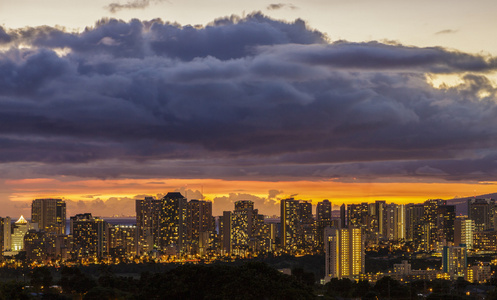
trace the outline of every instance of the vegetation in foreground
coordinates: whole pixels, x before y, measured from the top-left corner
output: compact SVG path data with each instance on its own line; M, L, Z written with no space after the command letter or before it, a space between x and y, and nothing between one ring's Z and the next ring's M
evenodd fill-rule
M60 279L54 282L50 268L44 267L33 269L29 275L29 284L15 281L3 283L0 288L0 299L72 299L76 298L87 299L315 299L313 292L314 276L301 270L297 270L298 276L286 275L263 263L257 262L251 262L239 266L219 265L182 265L168 271L157 273L143 272L139 278L116 276L107 268L102 268L98 277L91 276L82 272L80 268L64 267L60 272Z
M139 264L99 265L55 268L43 267L28 269L0 269L0 299L151 299L352 299L376 300L381 299L399 299L426 300L449 299L454 300L497 299L496 282L485 285L472 286L485 290L478 295L468 294L470 283L463 280L454 281L438 280L403 283L388 277L383 278L373 285L366 281L352 281L348 279L333 279L325 285L316 283L322 276L316 276L317 270L313 271L309 269L314 259L303 257L296 261L280 258L269 263L254 261L240 261L228 263L202 264ZM276 270L275 265L279 267L291 267L291 275L286 275ZM301 267L300 262L306 262L306 268Z

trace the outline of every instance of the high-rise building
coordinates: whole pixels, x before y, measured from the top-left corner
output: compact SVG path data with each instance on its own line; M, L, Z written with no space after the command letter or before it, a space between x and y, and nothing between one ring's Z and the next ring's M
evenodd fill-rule
M203 233L209 233L213 230L212 225L212 202L208 201L192 200L187 203L187 215L186 219L187 225L187 239L190 249L192 253L199 253L199 248L200 238Z
M384 230L383 239L391 241L396 240L397 226L397 205L393 203L389 204L386 204L384 208Z
M404 204L401 204L397 205L397 223L396 240L405 240L406 238L406 208Z
M341 274L340 265L341 261L340 252L340 230L337 228L327 227L324 232L325 256L325 273L328 280L332 278L342 278Z
M266 224L264 215L258 213L258 209L254 209L253 211L251 235L250 238L250 251L255 252L263 250L268 251L266 246L267 244L266 237L267 239L267 234L265 233L268 229L268 224ZM274 246L274 239L272 243ZM276 231L273 232L276 233ZM277 224L272 224L275 225Z
M68 258L68 252L72 244L70 236L31 229L24 235L24 250L26 254L26 259L30 262L37 261L41 263L46 263L56 259L67 260Z
M438 223L439 241L444 241L454 243L454 233L455 211L455 205L440 205L438 208Z
M423 248L427 251L434 250L436 249L439 235L438 234L438 216L439 206L442 200L436 199L431 199L424 202L424 210L423 219L424 223L423 225L425 241L423 241Z
M463 217L459 217L455 219L454 226L454 244L457 245L462 244L466 245L467 249L473 249L473 241L474 225L474 221Z
M340 207L340 222L341 228L345 228L347 227L346 212L346 205L344 204L343 203Z
M330 201L328 200L324 200L320 202L318 202L316 210L317 219L318 221L325 220L331 220L332 216L332 206Z
M21 216L14 224L13 229L12 227L11 246L11 250L14 251L20 251L24 249L24 238L27 232L30 230L35 229L33 230L38 230L38 223L32 223L28 221L21 215Z
M6 229L5 226L6 221L5 218L1 218L0 216L0 258L3 257L3 252L5 248L4 243L5 245L5 235L4 233Z
M73 239L72 235L57 235L57 236L55 240L55 257L65 260L69 259L72 252L73 244Z
M326 250L325 249L325 242L324 237L325 229L328 227L334 227L338 228L340 225L340 221L339 219L329 220L325 219L323 220L319 220L315 222L315 232L316 230L315 237L316 247L322 251Z
M312 203L309 201L300 201L299 204L299 211L298 209L299 221L302 223L309 224L313 224L314 220L312 213Z
M424 204L408 204L406 207L406 239L413 242L416 246L420 248L425 241L423 220L424 216Z
M261 241L261 247L257 250L261 250L267 252L271 252L275 251L276 247L277 228L277 224L275 223L268 222L263 224L260 231L259 237Z
M1 238L2 242L2 247L0 251L10 251L11 247L11 237L12 233L11 228L11 219L10 217L6 217L4 218L0 218L1 233L3 233Z
M283 250L290 251L295 251L297 247L299 230L299 218L298 214L299 206L299 201L292 198L288 198L290 199L285 199L280 202L281 213L280 218L281 216L281 246Z
M65 234L66 224L66 202L60 199L54 199L48 198L46 199L36 199L32 201L31 222L34 223L38 223L38 227L39 229L49 233Z
M245 255L248 250L256 251L263 246L263 238L262 236L264 228L264 215L258 214L258 210L254 208L254 202L247 200L243 200L235 202L235 209L231 214L230 234L231 246L231 251L238 255Z
M366 227L368 219L369 209L368 203L361 203L359 204L351 204L347 206L347 210L348 220L350 226L359 227Z
M236 211L237 210L254 210L254 202L249 200L238 200L240 201L236 201L234 205Z
M384 210L384 234L383 238L391 241L405 239L405 206L392 203L385 205Z
M239 255L245 255L249 248L249 244L252 232L253 220L253 216L254 210L250 207L239 205L238 207L236 202L234 207L236 208L231 214L230 236L231 246L231 250L234 254Z
M108 225L108 251L111 256L118 257L132 257L136 255L138 250L137 243L138 239L137 230L137 226L127 225Z
M184 254L187 237L187 226L186 221L187 199L178 192L170 192L161 199L160 222L160 245L163 250L168 250L168 253L175 254Z
M231 211L224 211L222 216L220 217L219 221L219 227L220 237L222 245L221 253L224 254L231 253Z
M444 273L448 273L451 279L465 278L467 271L467 250L465 246L444 246L442 254L442 268Z
M297 243L299 248L303 250L312 250L316 244L315 234L314 219L312 213L312 203L309 201L300 201L299 204L298 216L299 218L298 234Z
M382 201L378 200L374 202L375 206L375 212L374 216L376 220L376 231L378 232L379 236L380 239L384 239L387 234L386 232L385 221L386 216L385 213L386 201Z
M364 243L363 233L361 228L335 228L329 227L325 229L325 261L326 275L327 279L336 278L344 278L357 279L359 275L364 273L365 264Z
M108 251L108 234L107 236L108 228L108 224L104 220L97 217L93 217L91 213L85 213L83 214L78 214L70 218L70 229L73 236L73 250L76 257L81 258L94 258L101 257Z
M162 201L155 199L152 197L146 197L142 200L136 200L136 219L137 233L139 238L138 243L138 253L145 253L150 251L159 246L159 236L160 232L159 228L160 224L159 217L160 214Z
M386 206L386 202L378 200L373 203L363 203L358 207L354 207L355 211L350 215L355 216L356 220L355 222L358 223L357 218L362 218L362 222L364 222L366 240L368 244L377 244L379 240L383 240L386 239L387 233L387 226L384 224L387 222L387 218L385 210ZM366 211L366 205L367 207L367 214Z
M50 242L49 237L47 233L43 231L29 230L24 237L24 250L26 253L26 259L31 262L36 261L43 263L43 261L47 259L49 252L52 252L50 248L51 243Z
M493 227L492 220L493 222L493 214L495 201L492 199L469 199L468 202L468 218L475 222L475 231L477 232L492 229Z
M497 231L489 230L490 231L486 231L474 232L473 237L473 249L479 251L497 251Z
M368 203L368 230L374 232L378 233L378 222L376 208L376 203Z
M385 239L387 234L387 230L385 226L386 218L385 209L386 205L386 201L378 200L373 203L368 204L367 222L366 220L367 225L366 228L368 235L368 240L372 242L375 240L377 241L381 239ZM366 204L363 203L364 207Z
M67 253L63 253L62 251L67 249L68 243L64 244L61 244L61 241L69 239L68 235L63 235L51 232L40 231L31 229L27 232L24 238L24 249L26 256L27 261L32 262L36 261L42 264L56 259L60 259L65 260L68 258Z
M251 239L256 237L260 228L264 223L264 215L262 215L258 213L258 209L254 209L254 202L249 200L240 200L235 202L235 211L241 210L245 210L246 211L251 212L249 234L249 236Z
M265 239L271 234L266 232L272 228L266 228L264 221L264 216L259 214L257 209L254 209L254 202L247 200L235 201L235 207L234 211L224 211L219 223L220 237L222 244L222 253L232 253L236 255L244 256L250 250L255 251L263 249L266 242ZM274 240L269 241L274 247Z

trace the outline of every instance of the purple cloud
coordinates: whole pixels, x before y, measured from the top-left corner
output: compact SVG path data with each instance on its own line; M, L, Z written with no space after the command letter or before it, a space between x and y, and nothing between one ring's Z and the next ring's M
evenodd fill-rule
M486 74L497 69L496 59L438 48L421 48L372 42L368 43L328 42L324 34L310 29L301 19L290 23L273 20L257 12L245 18L232 17L217 20L204 28L177 25L158 20L125 22L116 20L105 20L79 34L48 27L0 30L0 42L11 48L0 53L0 160L4 165L27 164L34 173L104 178L123 176L130 178L152 176L190 178L243 178L265 180L305 178L370 178L394 176L437 178L452 180L489 180L497 176L494 159L497 145L496 91ZM462 84L438 90L427 83L426 76L433 73L464 74ZM20 43L33 47L27 50L16 47Z

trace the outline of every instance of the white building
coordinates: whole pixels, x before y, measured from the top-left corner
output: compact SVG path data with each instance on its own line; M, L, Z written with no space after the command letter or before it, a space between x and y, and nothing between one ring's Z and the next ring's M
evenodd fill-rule
M21 214L21 217L14 223L13 230L11 238L11 251L20 251L24 249L24 237L28 231L32 229L37 230L38 230L38 224L36 223L32 223L28 222Z
M466 218L456 218L454 225L454 245L458 246L461 244L466 245L466 249L473 249L474 242L473 241L473 234L475 230L475 225L474 221Z

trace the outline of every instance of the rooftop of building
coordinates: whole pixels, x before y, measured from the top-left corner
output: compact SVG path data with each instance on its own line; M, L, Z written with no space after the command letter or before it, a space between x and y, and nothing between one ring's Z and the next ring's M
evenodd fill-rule
M14 223L16 224L26 224L29 222L21 215L19 219Z

